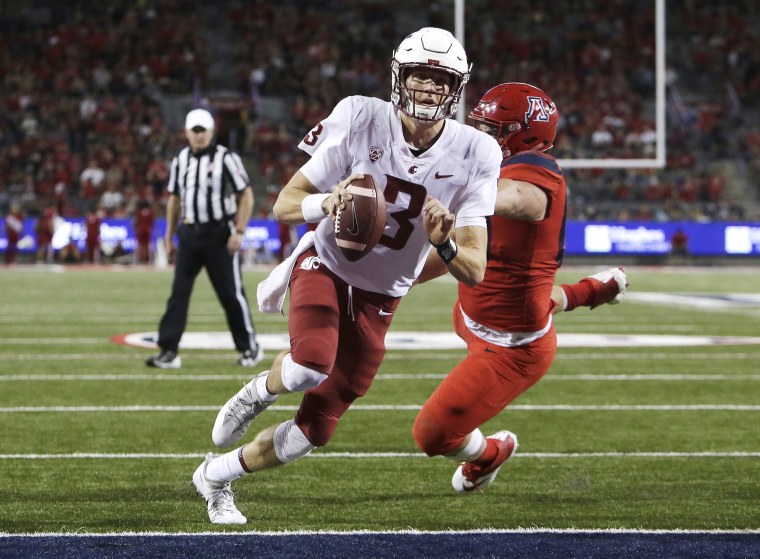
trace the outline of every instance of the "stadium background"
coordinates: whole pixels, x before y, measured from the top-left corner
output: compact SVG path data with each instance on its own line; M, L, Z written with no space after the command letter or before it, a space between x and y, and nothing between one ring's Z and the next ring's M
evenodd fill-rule
M247 263L277 260L280 230L271 221L271 206L279 190L304 160L296 146L300 138L346 94L362 94L388 98L390 51L405 34L425 24L455 29L454 1L398 3L366 0L306 2L160 0L101 4L83 0L61 3L42 1L0 3L0 214L5 215L12 200L20 201L26 218L21 261L34 260L36 218L48 208L56 208L59 227L55 245L58 249L73 238L84 255L84 217L98 209L106 218L100 234L107 262L119 243L129 259L134 243L132 220L140 199L150 203L158 219L154 233L160 260L167 164L183 141L183 115L194 106L207 106L217 116L219 140L242 153L256 192L255 219L246 237ZM664 168L569 168L569 256L613 254L666 262L673 233L685 230L693 257L760 256L760 116L760 55L755 47L759 16L752 0L719 4L698 0L665 1L666 159ZM577 0L546 3L511 0L464 2L464 39L473 67L464 113L486 88L501 81L526 81L543 87L556 99L562 117L554 155L562 159L643 160L656 156L656 2ZM0 252L5 246L5 229L0 225ZM92 185L93 168L103 181Z

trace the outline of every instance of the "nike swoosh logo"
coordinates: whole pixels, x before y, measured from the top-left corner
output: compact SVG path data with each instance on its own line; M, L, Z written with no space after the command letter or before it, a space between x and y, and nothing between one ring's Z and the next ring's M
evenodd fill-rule
M359 232L358 222L356 213L356 209L354 204L351 205L352 213L352 222L351 226L347 229L347 233L356 236Z
M382 316L389 316L393 315L393 312L389 312L384 310L385 309L380 309L379 311L379 315Z
M448 178L453 176L453 174L441 174L438 172L435 173L435 178L438 179Z

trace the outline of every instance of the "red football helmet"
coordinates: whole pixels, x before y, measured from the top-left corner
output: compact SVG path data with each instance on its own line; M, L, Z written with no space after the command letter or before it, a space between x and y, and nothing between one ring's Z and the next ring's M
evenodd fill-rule
M475 121L474 127L494 137L501 146L504 157L528 150L547 151L552 147L558 127L559 115L555 104L542 90L529 84L513 82L498 85L486 92L468 116Z

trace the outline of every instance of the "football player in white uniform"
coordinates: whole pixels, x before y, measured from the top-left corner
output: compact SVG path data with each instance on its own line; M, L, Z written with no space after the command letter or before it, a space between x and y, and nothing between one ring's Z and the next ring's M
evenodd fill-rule
M470 69L464 49L450 32L436 28L424 28L407 36L393 53L391 102L356 95L340 101L329 117L315 126L298 145L312 157L287 183L273 208L277 220L291 225L320 222L315 232L299 245L291 259L276 269L259 287L259 308L276 311L281 308L285 286L290 290L289 320L290 350L277 356L270 370L257 375L220 409L211 437L218 446L228 447L240 439L256 416L283 393L306 391L295 418L262 430L253 441L218 457L209 454L192 476L197 492L207 500L210 521L221 524L246 523L246 518L236 509L229 483L249 473L291 462L328 442L341 416L370 386L385 354L384 339L401 296L405 295L421 271L431 247L435 247L452 275L470 286L482 281L486 265L486 216L493 214L502 150L492 137L449 118L456 112ZM367 173L384 192L389 220L378 246L354 263L344 257L334 239L333 221L350 182Z

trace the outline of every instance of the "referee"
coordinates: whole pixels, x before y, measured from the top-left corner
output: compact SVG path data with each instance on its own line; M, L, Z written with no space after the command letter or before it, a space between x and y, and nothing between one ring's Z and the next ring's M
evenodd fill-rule
M256 365L263 357L256 335L242 281L239 252L254 203L254 198L247 174L238 155L214 141L214 118L206 109L194 109L186 115L185 134L189 144L172 161L168 189L165 242L169 263L176 262L171 294L159 326L158 338L159 354L145 360L148 366L170 369L180 368L179 343L186 326L189 302L195 279L204 266L224 310L235 345L240 354L237 364L249 367ZM179 249L175 247L173 238L176 231L179 239Z

